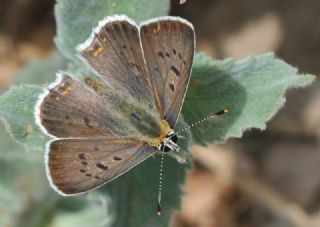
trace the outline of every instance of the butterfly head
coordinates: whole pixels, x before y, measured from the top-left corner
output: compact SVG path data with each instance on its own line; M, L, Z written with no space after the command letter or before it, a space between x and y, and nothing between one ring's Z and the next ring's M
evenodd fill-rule
M158 146L158 150L163 152L178 151L179 151L180 147L177 144L178 138L177 134L173 131L170 131L163 139L159 145Z

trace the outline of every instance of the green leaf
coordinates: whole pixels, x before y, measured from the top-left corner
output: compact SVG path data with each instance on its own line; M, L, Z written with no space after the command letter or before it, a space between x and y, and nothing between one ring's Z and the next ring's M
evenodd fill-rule
M162 213L160 217L156 214L156 207L158 196L159 167L160 165L160 157L158 154L155 158L150 158L120 177L106 185L101 190L109 192L115 212L115 223L111 226L116 227L121 227L125 226L129 227L142 226L147 226L158 227L168 226L168 224L172 211L179 208L181 200L181 184L183 184L185 177L186 165L181 165L175 160L166 156L164 160L164 169L162 199Z
M182 111L186 122L191 123L202 119L207 116L225 108L229 108L229 113L218 117L203 124L192 128L192 135L196 142L202 144L222 142L229 138L233 137L240 138L246 129L252 128L265 129L267 120L268 122L285 102L285 93L290 88L306 86L313 82L314 76L310 75L298 75L297 70L281 60L274 58L274 55L269 53L259 56L253 56L237 62L235 60L229 59L222 61L215 61L203 54L198 54L195 59L191 80Z
M18 79L15 84L39 84L39 85L47 83L47 84L52 82L55 78L56 77L56 73L58 70L62 70L66 68L66 63L64 58L57 52L53 52L53 54L47 59L34 59L30 60L23 70L17 77Z
M49 187L46 179L43 173L44 168L43 163L43 155L36 152L24 153L23 148L9 137L8 133L4 130L4 126L0 124L0 211L1 215L0 222L0 226L25 226L32 227L45 225L33 225L48 217L43 215L45 214L52 201L47 192Z
M39 95L43 92L42 86L34 85L21 85L19 86L12 86L10 90L6 93L0 97L0 118L3 119L7 129L14 138L25 145L26 150L31 151L39 150L43 152L45 143L49 138L43 134L35 123L34 114L34 107Z
M125 14L137 21L137 23L150 18L165 15L168 13L170 2L169 0L107 0L58 0L55 8L55 12L57 27L57 36L55 40L56 45L63 55L68 58L75 60L75 49L77 45L85 41L89 36L92 30L92 28L96 26L100 20L107 16L118 14Z
M13 162L9 162L12 158L12 152L17 153L16 149L17 150L21 149L9 136L4 127L0 122L0 211L1 215L0 222L0 226L7 226L10 224L12 216L16 213L19 207L19 200L16 195L15 185L13 181L13 175L11 170L13 169ZM7 204L13 204L8 207Z
M73 200L73 204L80 205L81 209L70 211L64 210L62 213L60 209L51 222L48 227L76 227L99 226L108 226L112 221L112 217L109 205L110 205L110 199L108 196L100 194L96 191L91 193L85 197L78 196L78 197L60 199L60 203L62 200L66 201ZM78 203L82 201L87 201L87 206L83 207ZM77 200L74 198L80 198L83 200L77 199ZM72 204L66 205L68 206Z

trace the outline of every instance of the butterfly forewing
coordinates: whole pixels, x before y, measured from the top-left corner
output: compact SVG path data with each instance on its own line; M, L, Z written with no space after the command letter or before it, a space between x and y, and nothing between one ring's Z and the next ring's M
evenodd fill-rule
M56 190L62 194L69 195L82 193L102 185L117 177L152 155L155 149L147 145L133 141L112 138L110 139L67 139L55 140L48 145L48 151L46 159L47 165L47 174L53 186Z
M194 31L192 25L188 22L180 18L170 17L164 17L160 19L152 20L142 25L140 29L140 34L143 51L152 86L156 99L164 118L168 121L171 127L174 128L183 103L183 101L187 88L191 73L191 68L194 56L195 40Z
M159 133L159 115L154 110L140 103L130 95L117 91L99 79L85 78L83 83L73 79L65 73L60 73L57 82L54 83L39 100L36 111L36 117L38 122L46 133L61 138L68 138L72 137L81 138L103 137L128 138L138 141L147 141L151 138L157 137Z
M109 122L113 121L108 114L110 111L101 98L100 98L95 94L84 87L80 82L73 79L64 73L57 73L57 81L51 85L42 98L40 98L36 111L38 122L46 132L57 137L93 137L110 135L111 132L109 128L104 126Z
M155 103L154 100L142 53L139 36L139 28L134 22L125 16L116 16L112 17L108 17L100 22L98 26L94 30L92 37L86 42L78 47L81 54L97 73L106 81L116 88L126 92L141 101L144 102L153 107Z

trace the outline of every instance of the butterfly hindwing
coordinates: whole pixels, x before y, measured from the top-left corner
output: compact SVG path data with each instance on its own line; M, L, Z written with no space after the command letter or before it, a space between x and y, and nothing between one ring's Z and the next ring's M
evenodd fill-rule
M163 116L168 122L171 127L174 128L183 103L183 101L187 88L191 73L191 68L194 56L195 38L193 26L188 22L180 18L172 17L162 17L162 18L149 21L141 25L140 30L141 43L154 94Z
M67 139L55 140L48 144L46 158L47 171L48 177L52 185L60 194L69 195L79 194L98 187L108 182L124 173L138 164L153 154L156 149L142 143L138 143L134 141L110 138L105 138L103 139Z

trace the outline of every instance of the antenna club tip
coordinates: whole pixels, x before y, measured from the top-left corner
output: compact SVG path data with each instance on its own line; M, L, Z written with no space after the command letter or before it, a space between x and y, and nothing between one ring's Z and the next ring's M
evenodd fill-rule
M157 215L160 216L161 214L161 206L159 202L157 205Z

